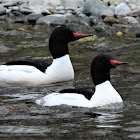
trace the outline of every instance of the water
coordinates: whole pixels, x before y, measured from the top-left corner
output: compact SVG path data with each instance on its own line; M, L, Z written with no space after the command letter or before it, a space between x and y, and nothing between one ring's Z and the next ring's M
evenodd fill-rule
M99 36L99 39L95 42L84 42L76 41L69 44L69 50L71 58L75 71L75 79L73 84L72 81L37 87L0 87L0 140L40 140L51 139L55 140L62 139L94 139L98 140L102 139L107 140L135 139L134 140L140 139L140 97L139 93L140 89L140 62L139 64L140 56L140 40L132 36L125 35L120 37L114 36ZM112 55L118 60L127 62L130 64L117 67L111 71L111 81L116 90L120 93L124 101L123 105L118 104L97 108L82 108L65 106L65 105L54 107L44 107L36 105L34 101L52 91L58 91L64 88L68 88L73 86L80 87L91 87L93 86L90 75L90 65L93 58L100 53L104 53ZM52 62L52 58L48 50L48 39L50 34L54 27L40 26L30 26L17 24L13 25L1 24L0 31L0 64L11 60L28 59L32 59ZM83 27L73 27L77 32L84 33L95 33L91 28L89 31Z

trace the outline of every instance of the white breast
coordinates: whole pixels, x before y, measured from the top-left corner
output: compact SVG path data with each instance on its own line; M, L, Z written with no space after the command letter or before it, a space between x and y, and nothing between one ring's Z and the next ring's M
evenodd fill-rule
M111 84L110 81L107 81L103 83L96 86L95 89L95 93L90 100L91 104L91 107L103 106L104 105L114 103L119 103L123 102L123 101L120 95L119 94L114 88Z

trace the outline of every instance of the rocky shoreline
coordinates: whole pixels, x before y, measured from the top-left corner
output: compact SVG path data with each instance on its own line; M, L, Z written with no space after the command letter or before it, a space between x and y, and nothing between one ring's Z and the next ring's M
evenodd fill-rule
M136 28L137 32L140 28L140 0L0 0L0 23L4 22L11 23L18 23L36 25L36 24L57 25L75 25L94 26L98 29L101 30L105 28L118 28L122 27L129 28Z

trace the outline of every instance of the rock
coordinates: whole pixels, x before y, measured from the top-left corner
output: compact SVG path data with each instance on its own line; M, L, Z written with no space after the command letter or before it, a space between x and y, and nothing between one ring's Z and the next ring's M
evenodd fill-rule
M77 16L82 13L83 13L83 7L81 7L75 10L76 16Z
M126 0L110 0L110 5L112 5L116 6L123 2L126 2Z
M55 14L54 15L50 15L40 18L36 21L36 24L42 24L55 25L61 25L66 24L67 18L65 15Z
M58 14L62 14L62 15L66 14L66 11L65 10L62 10L58 11Z
M115 9L115 15L120 16L125 16L132 11L130 9L127 5L128 4L122 3L118 5Z
M54 7L48 6L46 6L45 9L50 10L48 11L53 10L54 10Z
M46 16L47 15L51 15L51 12L48 10L44 8L43 10L42 8L42 14Z
M62 0L45 0L49 3L53 3L59 5L60 5L61 1Z
M103 2L107 7L110 2L110 0L103 0Z
M88 17L90 18L90 21L91 25L96 25L104 23L103 22L103 20L98 18L99 17L93 16Z
M114 24L115 23L119 23L119 20L113 17L105 17L104 20L104 22L110 25Z
M120 31L118 31L117 34L117 36L122 36L124 34Z
M33 13L33 11L29 9L26 9L22 8L21 7L20 12L24 14L29 14Z
M113 11L114 13L115 11L116 6L112 5L108 7Z
M9 8L13 11L19 11L20 8L18 6L14 6Z
M41 14L43 9L42 10L42 6L38 5L40 6L30 6L29 8L31 9L32 13L39 14Z
M69 6L65 8L66 12L68 10L74 11L75 9L72 7Z
M18 11L12 11L15 16L21 17L23 15Z
M134 4L129 4L129 5L132 11L133 10L134 10L138 8L138 6Z
M67 7L71 7L75 10L78 8L83 6L84 2L83 0L61 0L60 5L64 6L66 8Z
M137 5L139 5L140 7L140 0L129 0L130 2L131 3Z
M30 14L34 12L29 8L29 6L28 5L24 4L20 6L20 12L24 14Z
M135 9L137 10L134 10L127 14L127 16L140 17L140 9Z
M90 21L89 17L85 16L86 17L76 17L73 15L69 17L68 20L68 22L70 25L73 24L71 25L76 24L80 25L89 26L90 25Z
M25 15L24 20L26 20L26 22L28 22L30 24L35 25L36 22L39 18L44 17L42 14L31 14L26 16Z
M59 6L55 8L58 12L59 11L64 10L64 7L63 6Z
M88 14L89 14L97 16L105 15L106 16L113 16L114 14L115 13L106 6L99 0L87 0L84 5L83 8L83 13Z
M6 9L2 6L4 5L0 5L0 15L6 14Z
M3 3L1 4L5 7L15 6L17 3L13 1L12 3L12 1L10 2Z
M6 7L6 14L9 14L12 10L11 9L7 9Z
M135 34L137 36L135 37L140 37L140 30Z
M58 5L54 3L50 2L49 2L44 6L49 6L54 8L55 9Z
M139 24L139 22L133 17L127 17L129 16L122 18L125 20L130 24Z
M73 10L66 10L66 13L73 13Z

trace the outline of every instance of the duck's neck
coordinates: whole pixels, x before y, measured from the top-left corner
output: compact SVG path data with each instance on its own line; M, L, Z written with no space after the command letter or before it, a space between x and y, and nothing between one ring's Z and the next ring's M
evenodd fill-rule
M108 80L100 84L96 85L95 90L95 92L91 99L91 102L92 106L100 106L113 103L117 103L118 101L118 103L123 102L121 96L119 94L114 88L111 84L110 81L108 81Z
M74 79L74 72L73 68L69 55L67 55L69 54L65 55L59 58L53 59L53 61L51 65L47 68L45 72L47 77L50 81L57 82L70 80Z

